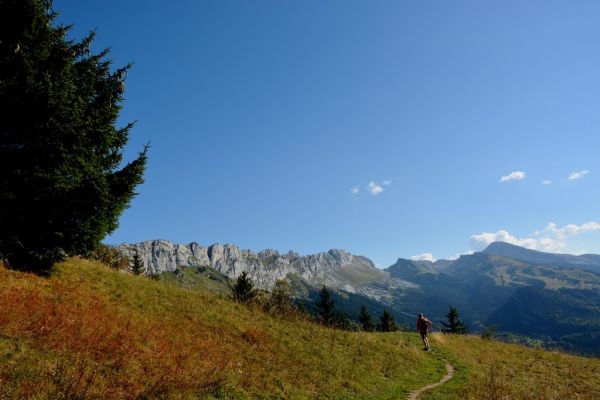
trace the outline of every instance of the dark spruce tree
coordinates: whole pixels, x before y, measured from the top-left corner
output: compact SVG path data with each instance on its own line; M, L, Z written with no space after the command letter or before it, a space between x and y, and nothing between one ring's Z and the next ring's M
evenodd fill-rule
M132 258L130 270L135 275L141 275L145 273L145 269L143 261L137 250L136 250Z
M250 304L256 297L256 291L253 283L246 271L243 271L242 274L237 277L232 287L231 286L233 301L244 304Z
M449 306L449 312L446 316L448 322L440 321L445 328L441 330L443 333L466 334L468 326L460 320L458 316L458 310L453 306Z
M375 325L370 314L367 309L365 305L363 304L360 309L359 317L359 321L363 330L369 332L373 331L375 329Z
M382 332L393 332L398 330L398 328L394 318L386 309L384 309L380 320L379 330Z
M317 309L317 312L321 322L325 325L330 325L334 322L335 314L335 304L331 297L330 293L327 287L323 286L320 293L320 297L319 301L316 305Z
M146 148L132 161L122 166L122 154L132 124L116 127L123 97L125 76L130 66L112 69L107 49L97 54L89 50L94 37L93 32L80 41L67 39L70 26L57 25L50 0L1 0L0 6L0 145L0 257L12 267L46 272L52 264L68 255L88 255L97 248L103 238L117 227L119 217L134 195L136 186L141 183L146 163Z

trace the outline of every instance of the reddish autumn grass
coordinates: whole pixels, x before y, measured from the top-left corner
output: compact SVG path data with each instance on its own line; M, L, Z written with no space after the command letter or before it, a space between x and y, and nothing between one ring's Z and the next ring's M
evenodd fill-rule
M331 399L404 398L411 390L439 380L445 372L445 357L456 367L455 378L426 396L433 399L489 398L563 398L569 393L576 399L600 398L597 376L600 369L600 360L557 354L489 341L460 337L434 335L436 350L433 354L422 352L418 335L411 333L366 333L332 330L289 315L278 319L256 307L246 307L207 292L186 289L109 269L96 262L74 259L58 265L49 278L9 270L0 266L0 399L193 399L216 398L327 398Z
M427 379L410 373L408 366L428 363L419 352L390 335L377 336L331 330L297 318L279 319L261 311L260 307L249 308L211 294L192 291L115 271L85 260L71 260L58 266L49 279L0 267L0 398L87 399L197 398L218 397L303 397L358 398L406 391Z
M236 349L228 348L226 334L215 332L203 326L201 321L191 319L175 320L167 318L153 318L127 313L101 296L82 288L56 280L49 280L32 275L3 270L0 294L0 335L6 339L16 339L39 351L54 354L50 360L41 358L29 372L33 375L39 374L39 379L22 379L13 392L20 397L28 397L38 393L56 393L68 398L84 397L119 398L134 398L176 391L213 389L223 378L223 374L230 367L223 356ZM5 363L0 370L4 381L10 380L11 374L24 374L19 365Z

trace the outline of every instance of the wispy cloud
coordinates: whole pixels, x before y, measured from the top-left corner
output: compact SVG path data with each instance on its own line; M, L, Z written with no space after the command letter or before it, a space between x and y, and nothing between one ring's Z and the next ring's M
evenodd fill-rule
M600 230L600 222L594 221L590 221L581 225L569 224L559 227L554 223L549 223L544 229L535 231L533 234L523 238L519 238L511 234L505 230L500 230L496 232L483 232L479 234L471 236L471 245L477 251L482 250L490 244L497 241L502 241L530 249L547 252L556 252L565 251L567 238L587 232Z
M459 256L466 255L470 255L474 253L475 252L471 250L463 252L455 254L447 258L449 260L456 260L461 257Z
M541 184L547 186L552 184L552 180L548 179L543 179L541 182Z
M392 184L391 178L386 180L382 180L380 184L379 181L371 180L367 185L363 186L355 186L351 188L351 192L352 196L358 197L363 191L363 190L367 193L373 196L377 196L381 194L384 190L384 189Z
M376 196L383 192L384 188L375 181L370 181L367 187L368 190L372 195Z
M499 182L505 182L513 180L522 180L526 178L526 173L523 171L514 171L509 174L501 177Z
M588 170L583 170L579 171L571 172L569 176L568 175L568 180L575 180L583 178L585 175L589 174L590 171Z
M438 259L434 258L434 257L432 253L423 253L410 257L411 260L416 261L427 261L434 262Z

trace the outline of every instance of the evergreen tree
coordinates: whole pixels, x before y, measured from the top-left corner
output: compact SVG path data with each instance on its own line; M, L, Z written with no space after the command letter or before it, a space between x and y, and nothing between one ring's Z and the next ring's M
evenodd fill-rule
M446 316L448 322L440 321L445 328L446 329L442 329L443 334L444 333L467 334L467 325L461 321L458 317L458 310L453 306L449 306L449 312Z
M263 304L264 310L280 317L285 317L295 313L297 309L294 303L294 289L288 281L284 279L277 279L274 284L273 288L270 295Z
M248 304L252 302L256 297L256 291L253 283L246 271L243 271L241 275L237 277L235 282L231 289L234 301L244 304Z
M375 327L371 316L364 304L361 307L359 315L359 321L361 324L363 330L368 332L373 331Z
M382 332L393 332L398 330L398 328L394 318L385 308L384 310L381 317L379 329Z
M335 303L331 298L330 293L326 286L323 286L320 295L320 301L316 304L319 317L322 323L326 325L331 325L334 319L335 315L334 308L335 310Z
M97 248L103 238L117 227L120 214L128 206L137 185L141 183L146 161L146 148L132 161L121 168L122 154L132 124L116 127L123 97L124 79L131 65L113 70L107 49L95 55L90 49L94 36L93 32L80 41L68 40L69 26L56 25L51 0L2 0L0 6L0 150L0 255L10 266L44 272L55 262L69 255L88 255Z
M344 313L339 312L335 312L333 317L331 325L337 329L344 330L352 330L353 328L353 323L349 317Z
M136 250L132 258L130 271L135 275L141 275L145 273L145 267L142 259L137 250Z

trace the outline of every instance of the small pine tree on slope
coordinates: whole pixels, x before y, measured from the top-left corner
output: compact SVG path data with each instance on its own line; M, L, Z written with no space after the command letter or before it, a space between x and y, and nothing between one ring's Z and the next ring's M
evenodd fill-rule
M95 55L90 49L94 36L93 32L80 41L66 39L70 26L55 26L56 15L49 0L3 0L0 4L0 167L0 255L10 266L42 272L66 255L88 255L97 248L103 238L117 227L119 217L135 194L135 187L141 183L146 161L146 148L132 161L122 167L122 153L132 124L116 127L124 91L124 78L130 66L112 70L107 49Z
M248 304L252 302L256 297L256 291L253 283L250 277L245 270L236 278L234 285L231 288L234 301L244 304Z
M320 299L316 306L318 315L321 321L325 325L331 325L334 320L335 316L335 303L331 298L330 293L327 287L323 285L320 295Z
M130 271L135 275L141 275L145 273L146 271L142 258L139 254L137 250L136 250L132 258Z
M287 280L277 279L271 293L269 304L269 310L273 313L282 317L295 312L294 298L293 297L294 290L291 284Z
M440 321L445 328L446 329L442 329L442 332L445 333L466 334L467 332L468 326L458 318L458 310L453 306L449 306L449 313L446 315L448 322Z
M384 309L384 310L381 317L379 329L382 332L393 332L398 330L398 328L394 318L388 311Z
M359 315L359 321L361 324L363 330L369 332L373 331L375 328L375 326L371 316L364 304L361 307Z

